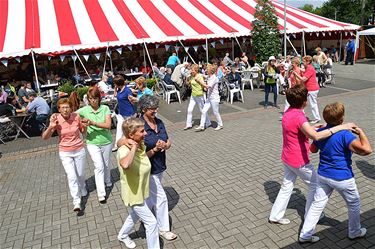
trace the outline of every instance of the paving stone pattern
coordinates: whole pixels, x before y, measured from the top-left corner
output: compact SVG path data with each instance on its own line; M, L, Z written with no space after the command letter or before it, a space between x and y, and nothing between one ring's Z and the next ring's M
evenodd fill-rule
M185 123L171 123L166 127L173 142L172 148L168 152L168 169L164 176L164 186L168 195L172 230L180 236L173 242L162 241L163 248L351 248L375 248L375 200L374 196L375 182L375 155L364 157L353 155L354 170L362 202L361 217L363 226L369 228L366 238L351 241L347 237L347 209L344 201L337 193L333 194L325 210L327 216L316 228L321 241L314 245L300 245L297 241L305 206L307 187L298 179L285 216L291 220L291 224L283 226L269 224L267 220L270 210L279 190L283 171L280 155L282 142L279 110L271 108L224 114L224 129L217 132L210 128L203 132L181 131ZM112 178L115 183L112 189L108 189L108 202L103 205L98 203L93 176L93 165L89 156L86 175L88 187L90 191L88 198L84 200L85 210L83 215L77 216L72 210L72 202L68 189L66 176L58 156L57 147L52 142L47 146L43 145L42 149L5 154L0 162L0 248L126 248L117 239L117 234L129 211L121 202L119 177L115 161L115 153L112 157ZM365 129L374 148L375 131L374 126L375 117L374 102L375 88L327 96L319 99L320 108L333 101L342 101L346 106L346 120L355 122ZM135 232L131 236L137 244L137 248L146 248L145 232L138 222ZM318 155L312 155L312 160L317 166ZM311 116L311 112L307 109L306 113Z

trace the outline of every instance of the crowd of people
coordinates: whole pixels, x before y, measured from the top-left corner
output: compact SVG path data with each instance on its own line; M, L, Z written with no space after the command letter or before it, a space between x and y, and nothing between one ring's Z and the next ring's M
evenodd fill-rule
M200 111L200 123L194 130L200 133L212 125L208 113L211 107L217 122L216 131L223 129L223 123L219 110L220 101L219 84L221 78L226 77L231 88L242 88L240 72L255 66L254 59L249 59L244 52L241 58L230 59L228 52L222 60L203 65L181 62L175 53L170 56L165 67L158 67L157 62L149 69L146 64L141 70L143 75L135 80L136 90L130 87L122 75L103 74L100 81L91 85L87 93L87 105L81 106L77 96L69 98L60 98L57 103L58 112L52 114L48 103L33 90L29 82L23 83L16 96L10 96L0 89L0 117L4 111L9 115L24 112L35 112L33 125L42 131L42 139L49 139L56 132L59 138L58 142L59 156L67 177L70 194L73 200L73 211L80 212L84 211L83 200L89 193L85 183L86 155L85 145L93 162L98 203L105 204L108 198L107 189L112 187L110 158L111 152L117 151L117 167L120 174L121 196L124 205L130 208L129 214L119 232L117 238L129 248L134 248L136 244L129 236L136 222L141 220L146 230L147 248L160 248L159 235L169 241L178 238L171 230L168 212L168 201L162 182L166 168L166 153L171 147L172 143L162 120L157 117L159 100L147 86L146 77L153 72L168 85L172 85L179 89L190 89L185 130L193 129L193 110L197 104ZM281 158L284 168L284 176L282 184L269 216L269 222L284 225L290 224L290 220L284 217L287 206L296 180L298 176L310 187L305 207L304 222L299 237L301 243L318 241L319 239L314 233L317 222L325 217L323 210L333 190L337 190L346 201L349 212L348 237L352 239L365 236L367 230L360 225L360 200L354 177L351 158L352 154L367 155L372 153L372 148L363 130L353 123L344 123L345 107L340 103L331 103L324 108L323 117L327 125L316 124L321 121L317 100L320 87L325 87L325 70L332 67L332 59L317 47L315 56L277 58L271 55L262 71L265 85L265 94L264 107L271 105L268 100L270 91L273 93L273 107L280 108L277 102L280 86L286 85L286 100L282 124L283 144ZM108 106L101 103L102 97L112 93L118 103L116 135L113 141L111 132L112 122L111 111ZM310 161L309 152L321 154L317 172ZM308 104L311 108L314 119L309 121L303 112ZM314 141L309 145L309 139Z

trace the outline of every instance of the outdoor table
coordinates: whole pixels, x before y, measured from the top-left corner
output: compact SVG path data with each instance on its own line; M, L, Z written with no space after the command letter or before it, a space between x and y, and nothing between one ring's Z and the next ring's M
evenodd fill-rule
M129 73L125 74L126 78L128 78L132 80L135 78L136 78L143 75L143 73L141 72L131 72L133 73Z
M31 139L30 138L22 128L27 118L31 116L33 114L29 113L20 113L17 115L13 116L9 116L10 120L14 123L17 129L17 132L15 136L14 135L14 140L16 140L20 134L21 132L27 139Z

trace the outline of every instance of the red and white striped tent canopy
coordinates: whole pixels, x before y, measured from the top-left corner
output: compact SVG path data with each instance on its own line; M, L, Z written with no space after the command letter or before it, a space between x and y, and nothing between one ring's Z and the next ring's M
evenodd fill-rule
M58 53L74 49L94 49L109 46L117 46L145 43L157 43L189 39L219 38L250 35L251 27L251 22L254 18L256 0L0 0L0 58L14 57L29 54L32 48L37 53ZM356 31L360 26L339 22L322 17L291 7L287 7L287 23L286 27L288 33L330 31ZM283 4L274 1L280 30L283 30Z

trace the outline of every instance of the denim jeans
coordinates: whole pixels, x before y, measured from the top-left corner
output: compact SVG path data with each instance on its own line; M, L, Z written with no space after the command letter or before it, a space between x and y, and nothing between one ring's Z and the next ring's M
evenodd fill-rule
M268 103L268 102L269 93L272 91L274 95L274 104L276 107L277 103L277 95L278 95L277 91L277 87L276 83L270 84L266 83L265 86L265 105L269 104Z

